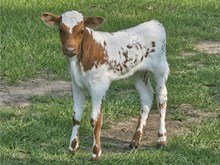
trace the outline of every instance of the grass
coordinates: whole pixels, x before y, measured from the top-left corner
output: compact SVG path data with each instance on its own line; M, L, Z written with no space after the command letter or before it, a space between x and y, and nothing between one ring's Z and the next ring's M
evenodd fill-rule
M219 66L220 56L201 53L194 50L194 45L198 42L204 40L220 40L220 2L216 0L197 0L193 1L187 0L171 0L163 1L139 0L135 1L127 0L90 0L84 1L80 0L70 1L65 0L61 1L25 0L16 1L10 0L1 0L0 47L0 77L10 83L15 83L21 80L24 81L30 78L44 76L54 79L62 79L69 80L66 63L66 59L62 56L57 30L46 27L39 18L41 13L47 11L59 14L65 11L74 9L82 11L86 15L97 15L102 16L107 20L99 30L108 31L114 31L130 27L146 20L157 19L165 25L167 33L167 51L171 72L168 83L169 99L169 111L177 121L186 119L182 113L174 110L181 104L191 104L196 109L203 111L219 112L220 90L220 70ZM58 98L57 97L30 97L32 103L31 107L5 106L0 106L0 164L95 164L89 160L92 141L91 129L88 120L90 113L91 103L87 100L81 131L81 141L80 148L77 154L73 156L66 151L71 125L71 99L67 96ZM153 147L116 153L104 153L103 158L96 164L220 164L220 125L219 114L215 117L206 120L197 125L188 126L192 132L169 140L169 145L165 148L158 150ZM108 121L115 121L124 120L137 115L139 110L139 101L131 79L113 83L108 93L105 105L105 112L104 127L108 127ZM189 56L183 56L184 52L194 54Z
M89 116L89 112L86 112L83 120L81 132L81 144L79 150L76 155L70 155L66 150L69 133L71 129L71 123L70 118L71 112L67 110L71 104L70 98L44 98L43 102L35 98L34 103L31 107L25 108L16 108L16 112L14 111L14 107L2 108L0 109L1 117L1 151L1 163L4 164L94 164L89 160L91 147L89 148L92 144L92 133L88 120ZM220 132L216 130L220 125L219 115L218 117L206 120L199 125L194 125L190 128L193 133L188 133L183 136L172 139L166 148L159 150L153 147L149 148L141 148L137 150L126 151L118 153L104 153L103 158L96 164L113 164L117 163L124 164L134 164L135 162L139 164L219 164L220 160L220 154L219 149L220 145ZM85 107L89 106L87 102Z

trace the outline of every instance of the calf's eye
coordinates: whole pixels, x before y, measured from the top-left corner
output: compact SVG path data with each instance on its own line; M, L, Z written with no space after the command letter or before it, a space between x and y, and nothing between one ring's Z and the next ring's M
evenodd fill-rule
M78 33L82 34L84 32L84 28Z

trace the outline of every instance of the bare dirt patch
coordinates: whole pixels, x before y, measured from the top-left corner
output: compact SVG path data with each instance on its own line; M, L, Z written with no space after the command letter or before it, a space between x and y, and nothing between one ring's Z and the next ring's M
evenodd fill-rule
M0 105L13 105L26 106L30 105L30 103L29 98L33 96L60 96L68 94L71 94L71 86L70 82L64 81L51 81L44 79L36 78L25 82L21 82L15 85L9 85L4 82L0 80Z
M109 129L103 129L102 132L102 138L104 142L108 146L106 150L104 147L104 151L109 152L121 152L129 150L129 145L135 131L138 120L138 117L134 118L133 118L128 121L119 122L117 123L113 123ZM183 135L189 132L190 132L188 125L194 123L198 123L203 119L210 117L211 117L215 114L211 113L208 113L202 112L193 108L192 105L188 104L181 104L177 109L177 111L179 111L183 112L186 116L186 120L182 121L172 120L168 109L166 123L166 127L168 135L168 144L169 142L169 138L175 137L181 135ZM141 143L140 147L143 148L150 147L154 147L156 146L158 129L159 127L159 114L156 110L152 110L150 113L149 118L145 127L144 128L144 132Z
M195 47L197 51L198 49L198 51L210 54L220 54L220 42L218 41L203 41L199 42Z
M122 152L128 150L129 150L129 145L135 131L137 124L138 121L138 117L137 117L129 120L130 121L125 121L117 123L111 125L111 128L106 130L102 130L102 136L105 138L103 139L107 138L104 143L108 143L110 146L107 151ZM149 147L156 146L159 124L159 114L156 110L152 110L150 114L149 118L145 127L144 126L144 131L140 147ZM183 125L183 123L179 121L173 121L169 119L169 120L166 121L168 136L172 137L176 135L183 134L185 131Z
M194 50L199 52L206 53L211 55L215 55L220 54L220 41L202 41L198 43L197 43L194 48ZM183 58L186 58L194 56L198 53L194 52L184 52L184 51L180 53Z

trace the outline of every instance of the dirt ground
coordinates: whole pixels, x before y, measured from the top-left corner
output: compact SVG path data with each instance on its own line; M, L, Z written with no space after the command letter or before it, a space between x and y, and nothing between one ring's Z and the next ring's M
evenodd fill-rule
M45 79L37 78L25 82L21 82L15 85L9 85L2 80L0 80L0 106L3 105L11 105L26 106L30 105L29 98L32 96L46 96L55 95L60 96L68 94L71 94L71 82L64 81L58 80L60 81L50 81Z
M130 142L133 136L138 121L138 117L136 117L129 120L130 121L126 121L115 123L113 123L109 129L106 129L102 130L102 139L104 139L104 143L108 145L110 145L110 147L106 149L106 152L122 152L128 150L130 150L129 147ZM186 115L186 120L180 121L176 120L172 120L171 115L169 115L169 108L167 112L166 122L166 126L168 137L168 144L169 142L169 138L171 137L175 137L181 135L183 135L190 132L189 125L198 123L203 119L211 117L215 115L214 113L202 112L193 108L192 105L188 104L181 104L176 110L176 111L180 111ZM159 115L157 111L158 110L152 110L150 113L149 118L147 121L142 138L141 145L140 143L140 148L153 147L155 147L157 142L157 136L159 125Z
M28 99L32 96L44 96L51 95L60 96L68 94L71 95L71 83L66 81L51 81L41 78L36 78L25 82L21 82L15 85L9 85L0 78L0 106L5 105L10 105L27 106L31 104ZM108 151L124 151L128 148L130 140L131 140L137 124L138 117L137 117L130 120L116 123L112 123L110 129L102 129L102 143L106 145L105 149L109 147ZM187 116L187 120L183 121L184 122L171 120L168 112L166 123L166 126L168 134L168 141L169 137L173 137L188 132L187 126L189 123L193 123L198 122L202 119L206 117L211 116L213 114L203 113L199 112L190 105L182 104L176 110L183 112ZM144 133L143 138L141 144L142 147L151 146L156 144L157 136L157 131L159 127L159 115L156 110L152 110L149 117L147 124L144 129ZM195 50L203 52L210 54L220 54L220 42L212 41L204 41L199 43L195 46Z
M195 47L195 50L197 50L201 52L203 52L209 54L220 54L220 42L218 41L203 41L199 42Z

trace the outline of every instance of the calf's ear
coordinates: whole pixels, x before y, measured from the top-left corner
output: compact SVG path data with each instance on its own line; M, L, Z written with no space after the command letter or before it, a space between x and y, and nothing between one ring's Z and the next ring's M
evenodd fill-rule
M104 19L101 17L86 17L85 20L85 26L91 28L91 29L95 29L101 25L103 23Z
M61 17L62 16L53 15L55 14L44 12L46 13L42 13L40 19L41 17L41 21L42 19L44 23L49 26L54 26L59 25L59 24Z

